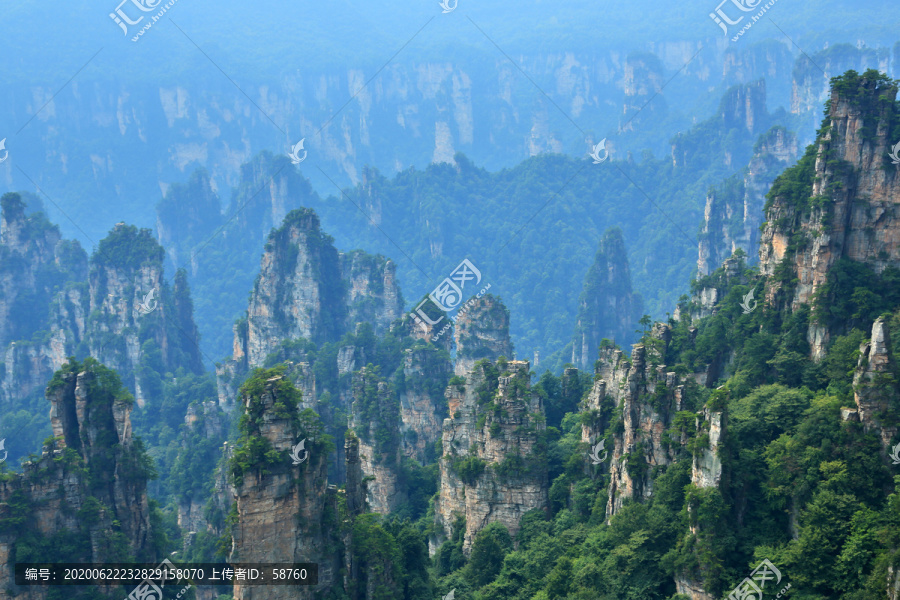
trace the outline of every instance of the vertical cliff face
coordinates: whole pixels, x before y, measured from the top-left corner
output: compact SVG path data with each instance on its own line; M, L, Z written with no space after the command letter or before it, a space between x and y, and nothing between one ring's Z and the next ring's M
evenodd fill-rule
M831 93L827 114L817 139L797 165L780 176L773 186L766 209L766 221L759 248L761 272L769 276L765 298L796 309L799 305L811 303L828 281L829 273L840 259L869 265L878 274L888 267L900 267L900 176L888 156L899 132L895 126L899 109L895 101L897 89L888 79L872 70L862 75L851 72L837 79ZM810 323L808 336L815 359L822 356L830 334L828 323Z
M583 370L591 370L602 338L617 340L621 343L633 338L633 332L643 310L643 303L640 295L632 291L628 260L621 232L617 227L606 232L602 238L593 264L586 275L581 296L573 343L571 362Z
M606 383L606 389L622 412L616 416L622 421L622 433L614 437L609 457L610 484L608 489L607 518L619 511L626 499L644 499L652 494L651 468L658 465L668 465L674 458L674 449L667 448L662 436L669 423L673 409L677 410L682 400L683 387L679 386L676 374L666 371L658 359L664 354L651 347L648 351L642 344L635 344L632 351L630 366L625 360L621 352L608 349L601 354L599 374ZM657 338L665 348L668 330L663 328Z
M830 79L851 69L861 72L871 68L887 73L890 62L889 49L860 47L845 43L836 44L825 50L817 52L808 57L804 56L798 58L793 70L791 82L791 113L800 114L817 111L828 97Z
M340 276L339 257L330 237L321 232L318 218L312 210L297 210L269 237L261 263L261 268L249 302L246 332L240 344L241 348L246 348L246 362L252 366L259 366L280 340L305 338L317 343L337 340L342 332L346 316L345 294Z
M540 396L531 393L529 365L527 361L492 362L480 361L469 371L463 384L455 383L446 388L450 417L444 420L442 441L443 455L440 464L440 489L435 512L436 523L445 536L449 536L453 523L459 515L466 521L463 549L468 554L476 534L489 523L501 522L514 538L522 515L533 509L548 509L546 447L542 440L546 422ZM438 540L431 540L433 549Z
M395 320L402 316L403 301L392 261L358 251L342 254L333 247L333 239L322 231L316 213L308 208L290 211L280 227L270 234L261 260L260 271L251 295L246 317L235 324L232 357L216 368L220 403L229 407L235 398L236 387L251 368L262 366L267 356L284 342L302 338L318 345L339 340L345 333L354 331L359 323L370 323L376 333L386 332ZM342 372L349 372L365 364L366 357L346 354L342 356Z
M15 561L17 542L26 532L31 546L37 540L72 539L64 554L52 546L49 552L60 554L43 558L51 562L112 562L118 560L155 560L146 487L149 474L143 449L133 443L130 416L133 400L114 374L91 358L82 363L68 363L54 377L46 391L51 404L50 418L55 440L39 460L25 463L23 473L0 482L0 521L4 524L0 538L0 589L17 591L11 566ZM36 600L46 598L46 592L35 588L22 588L20 597Z
M512 358L513 348L509 333L509 311L499 299L490 294L478 298L474 298L466 303L468 307L465 312L460 311L455 324L454 336L457 356L454 373L458 376L465 376L473 367L476 361L483 359L495 360L501 356Z
M404 388L399 394L402 443L403 451L406 456L422 464L437 459L434 444L441 436L442 421L447 417L446 400L443 393L452 372L452 365L445 354L432 347L415 347L405 351L403 368Z
M401 483L400 405L394 392L388 384L380 379L376 373L366 367L353 375L352 398L349 425L358 435L358 455L363 476L368 480L366 499L369 507L373 512L386 514L398 508L408 499Z
M624 62L624 73L623 84L625 99L622 113L623 115L621 128L625 131L633 130L635 126L634 120L638 119L637 114L644 112L640 109L649 108L648 114L643 114L639 119L647 119L651 111L661 114L665 114L667 108L663 98L659 98L662 102L648 106L649 100L658 94L663 86L663 66L658 56L650 53L636 53L628 56Z
M724 153L724 167L734 169L746 164L750 161L752 153L745 150L756 137L770 128L773 118L768 114L766 106L766 87L765 80L761 79L756 81L730 88L722 98L715 117L707 122L709 126L728 133L728 146L722 146ZM674 167L700 167L700 161L708 161L709 151L709 137L698 137L679 133L672 140L672 158ZM745 140L747 144L734 144L738 140Z
M326 473L330 448L317 417L300 414L297 408L299 393L283 376L269 371L252 379L242 390L242 402L247 415L242 421L242 433L231 464L235 479L234 491L238 522L232 528L232 549L229 560L237 562L311 562L319 564L319 584L315 586L246 586L236 582L233 597L238 600L312 599L329 589L336 581L339 557L334 548L338 540L336 532L336 492L327 486ZM291 451L301 440L305 440L305 449L299 451L300 465L293 464Z
M159 352L164 369L173 372L182 367L196 373L202 371L197 331L193 321L193 308L184 273L176 275L174 292L163 279L161 247L154 241L150 232L120 223L100 242L97 252L91 257L85 283L70 283L48 300L47 307L35 306L35 313L46 311L47 315L39 324L46 334L40 342L15 342L5 349L6 370L0 381L0 397L8 401L19 400L33 393L41 380L45 380L65 362L67 356L93 355L119 371L126 385L133 390L138 403L143 406L147 399L159 395L159 380L144 381L140 367L149 352Z
M403 315L403 302L396 276L396 267L392 261L383 257L370 255L360 250L340 254L341 276L347 287L348 327L352 331L358 323L365 322L371 323L374 329L379 332L387 331L391 323Z
M739 249L751 257L756 256L759 245L759 229L762 222L765 197L777 175L797 158L797 141L795 135L781 127L774 127L761 137L755 147L753 156L743 174L734 177L710 191L707 197L699 245L697 269L701 276L711 273L727 258Z
M861 344L859 357L853 380L854 397L859 420L867 431L874 431L880 438L885 449L889 447L897 433L897 427L883 422L890 413L900 411L900 404L897 400L900 395L897 380L897 366L894 362L892 343L888 328L883 318L879 318L873 323L870 341Z
M34 333L45 326L49 307L55 287L65 287L68 283L87 279L87 257L77 242L62 240L58 227L50 224L42 213L27 214L26 204L19 194L11 193L0 198L0 348L5 348L14 340L29 340Z

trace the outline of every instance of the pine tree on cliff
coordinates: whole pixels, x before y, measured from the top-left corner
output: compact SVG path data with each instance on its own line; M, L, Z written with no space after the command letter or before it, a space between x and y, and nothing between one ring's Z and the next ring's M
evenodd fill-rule
M643 302L640 295L632 291L630 272L625 246L620 228L611 228L603 235L593 264L586 275L582 293L579 300L579 306L573 342L571 362L583 370L591 368L602 338L615 339L620 345L630 340L643 309Z

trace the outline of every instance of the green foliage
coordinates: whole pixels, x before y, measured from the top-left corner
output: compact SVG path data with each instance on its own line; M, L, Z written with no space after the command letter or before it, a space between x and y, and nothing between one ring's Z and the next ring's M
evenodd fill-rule
M450 469L467 485L471 486L475 485L479 477L484 473L487 463L483 460L476 456L457 457L455 456L450 459Z
M506 527L500 523L495 522L488 525L475 535L467 568L469 577L475 586L481 587L491 583L500 571L505 556L512 548L512 540Z

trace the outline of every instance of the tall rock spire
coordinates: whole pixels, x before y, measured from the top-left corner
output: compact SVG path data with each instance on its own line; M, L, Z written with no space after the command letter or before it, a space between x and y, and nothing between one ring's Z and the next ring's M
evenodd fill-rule
M593 364L602 339L607 338L622 342L631 339L643 309L643 304L640 295L632 291L629 266L622 234L618 227L607 231L601 239L594 263L587 273L579 303L579 309L574 335L571 362L582 370L593 371Z

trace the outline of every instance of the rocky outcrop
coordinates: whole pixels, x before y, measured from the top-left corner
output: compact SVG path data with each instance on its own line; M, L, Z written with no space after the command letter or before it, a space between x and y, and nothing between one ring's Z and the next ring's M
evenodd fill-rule
M87 283L71 283L57 293L49 303L47 319L42 323L45 334L40 342L14 342L5 351L5 372L0 378L0 398L9 401L19 400L35 392L38 382L48 379L65 361L68 356L93 356L117 370L128 388L132 390L139 405L159 397L161 385L158 379L144 382L145 371L140 368L146 351L159 352L165 371L176 372L180 367L195 373L203 372L197 331L193 321L193 310L185 274L176 274L174 290L163 280L162 249L153 239L150 231L119 223L101 243L90 261Z
M773 187L759 250L761 272L769 277L765 298L795 310L800 304L811 304L828 280L829 273L840 259L867 264L879 274L888 266L900 267L900 176L887 157L895 141L891 136L898 109L895 100L897 89L883 76L873 70L861 75L851 71L834 81L827 115L815 143L797 165L779 177ZM812 356L817 359L823 356L830 334L829 324L811 321L808 334Z
M652 494L651 467L670 464L674 460L675 450L664 443L663 434L669 424L670 414L680 403L683 390L675 373L666 372L665 365L657 364L664 352L646 348L639 343L632 347L630 365L619 350L609 349L601 353L599 374L606 382L606 389L621 409L623 432L614 437L609 459L610 484L608 489L607 518L617 513L626 499L646 499ZM668 328L664 326L656 333L663 347L668 343Z
M311 600L329 589L336 581L340 558L331 548L337 542L335 517L337 513L336 491L327 486L326 472L329 458L322 443L320 424L306 423L300 429L294 412L295 393L292 386L282 375L265 379L261 390L241 397L247 412L253 416L246 432L246 444L254 437L280 455L277 462L238 464L234 488L238 523L232 527L232 547L229 560L235 562L310 562L319 564L318 586L249 586L236 582L233 589L235 600L271 600L292 599ZM298 465L293 464L289 453L301 438L306 440L305 460ZM255 458L252 453L242 455L246 461ZM267 457L255 457L259 460L268 461ZM242 451L238 447L235 457Z
M622 343L633 339L634 331L643 311L643 303L640 295L632 291L628 260L621 231L616 228L607 231L601 239L595 259L586 276L580 299L572 350L571 363L583 370L593 370L593 365L601 340L605 338Z
M691 484L701 488L718 487L722 476L722 464L719 454L720 444L724 431L724 416L722 411L712 411L707 406L698 414L696 425L699 435L704 439L708 439L708 444L703 444L693 456Z
M467 373L465 383L455 383L446 388L450 417L444 420L442 441L443 455L440 464L440 487L435 509L436 523L441 534L430 542L431 550L435 551L441 540L450 535L452 526L458 516L465 517L464 552L470 551L475 535L489 523L501 522L514 538L522 516L531 509L548 509L546 449L541 442L545 425L544 412L540 396L531 392L529 363L525 361L498 362L480 361Z
M814 53L810 56L805 55L798 57L792 73L791 88L791 110L792 114L817 113L829 94L829 83L831 78L852 69L861 72L871 69L887 72L890 64L890 48L878 48L860 47L845 43L833 45L825 50Z
M482 359L495 360L500 357L512 358L513 348L509 332L509 311L499 299L490 294L471 299L466 304L466 310L459 313L456 320L454 334L457 355L454 372L458 376L465 376L473 367L476 361Z
M435 454L434 442L440 438L443 420L447 417L446 400L443 393L452 372L452 366L446 355L436 348L418 346L404 351L403 375L404 387L399 393L400 407L400 417L403 454L421 464L432 463L438 458Z
M63 240L58 227L49 223L42 212L27 214L29 208L19 194L9 193L0 198L0 348L5 348L15 340L29 340L35 332L44 327L48 308L55 287L65 287L67 283L87 279L87 256L76 241Z
M762 222L765 197L777 175L797 158L797 141L795 135L781 127L774 127L761 137L755 147L753 156L743 174L734 176L715 188L707 196L699 243L697 268L700 276L710 274L727 258L739 249L751 257L756 256L759 245L759 229Z
M369 322L377 332L387 331L392 323L403 315L403 301L397 280L395 264L390 259L368 254L360 250L340 254L341 276L347 287L348 322L345 327L352 332L360 322Z
M366 489L366 500L371 511L383 514L391 512L407 501L405 489L401 482L400 408L396 395L387 382L382 381L375 372L366 367L353 375L352 394L353 399L348 426L358 435L358 456L364 480L369 480Z
M34 539L66 534L83 541L81 555L47 556L46 560L81 562L112 562L128 558L122 550L138 561L154 561L149 505L146 490L149 474L144 466L148 458L133 443L130 416L133 402L113 373L89 358L83 365L76 362L68 363L55 376L47 388L54 441L37 461L25 462L23 474L13 474L0 483L0 518L6 522L0 538L0 589L13 591L17 598L40 600L46 598L46 589L15 587L11 561L19 536L27 533L31 545Z
M220 405L231 406L239 385L250 369L263 365L268 355L278 349L282 342L303 339L318 344L338 341L345 333L354 331L361 322L371 323L376 333L384 333L402 314L403 302L393 262L380 256L372 256L359 251L341 254L334 247L332 238L321 231L318 217L310 208L290 211L280 227L270 233L261 262L260 271L251 295L246 317L235 323L232 357L216 367ZM342 358L343 370L347 372L365 364L366 357L346 354L355 350L348 348Z
M892 359L893 353L889 330L884 318L878 318L872 326L871 339L860 346L860 354L853 379L854 397L857 409L856 417L863 425L866 431L873 431L879 436L885 449L889 447L897 433L897 426L883 424L882 420L891 412L900 411L900 404L897 400L900 396L900 390L897 383L897 366Z

